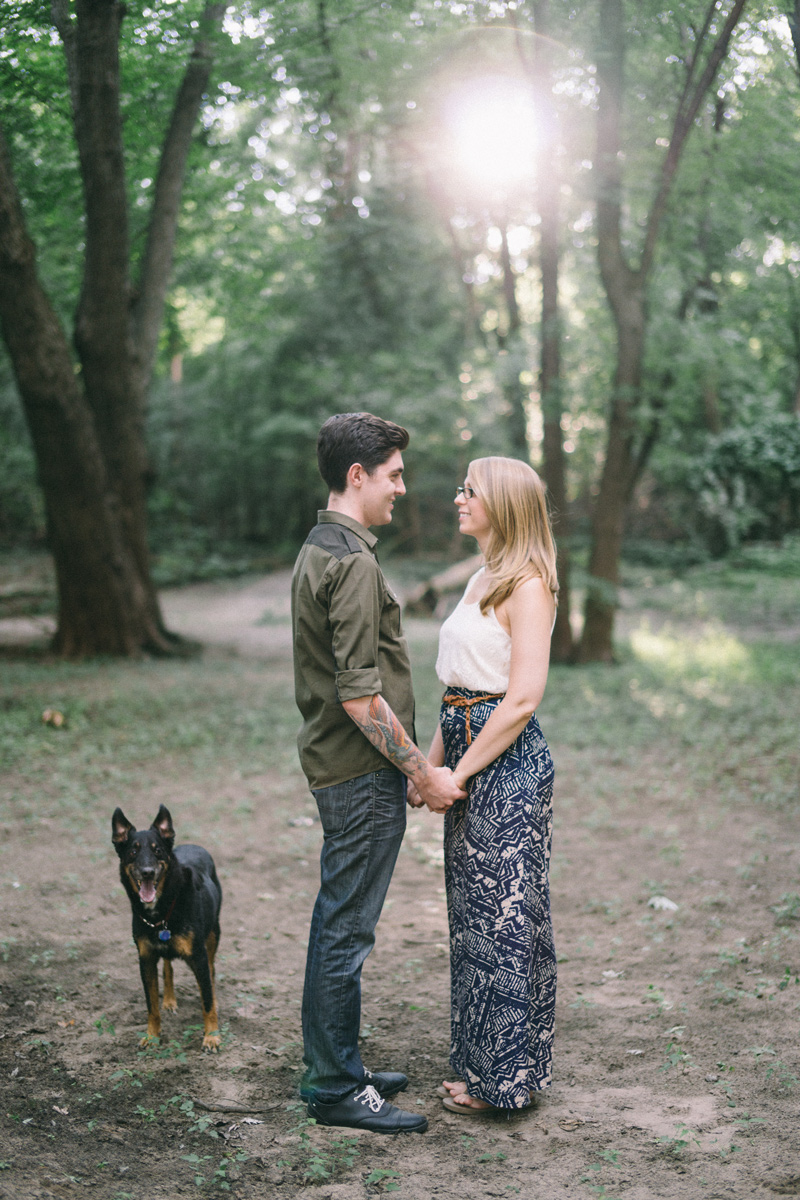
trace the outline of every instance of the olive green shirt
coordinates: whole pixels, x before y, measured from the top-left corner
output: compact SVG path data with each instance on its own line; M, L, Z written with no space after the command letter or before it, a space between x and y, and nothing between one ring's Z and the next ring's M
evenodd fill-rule
M389 762L370 742L344 710L341 702L380 694L413 739L414 706L408 646L402 633L399 604L391 591L374 554L377 538L357 521L341 513L327 510L318 513L318 524L312 529L296 561L292 582L292 612L295 697L304 721L297 739L301 765L313 791L390 766Z

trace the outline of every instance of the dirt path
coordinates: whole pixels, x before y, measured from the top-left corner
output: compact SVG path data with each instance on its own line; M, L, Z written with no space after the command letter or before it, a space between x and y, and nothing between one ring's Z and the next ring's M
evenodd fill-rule
M499 1120L464 1118L444 1112L433 1090L448 1073L448 954L438 818L414 812L364 981L364 1057L370 1066L408 1070L412 1082L402 1105L428 1114L429 1133L396 1139L309 1127L297 1102L300 998L308 922L316 886L320 828L296 767L279 767L268 774L222 773L213 768L185 799L191 829L177 824L178 840L211 839L225 891L218 999L228 1033L219 1056L200 1055L196 990L186 969L175 970L179 1004L159 1053L138 1053L144 1011L125 907L109 846L80 836L81 805L104 812L121 802L139 822L176 798L176 779L106 778L90 800L76 796L71 835L26 784L24 770L0 785L3 818L0 830L0 1197L10 1200L95 1196L104 1200L172 1200L174 1195L353 1199L393 1192L401 1199L568 1196L639 1200L800 1195L797 917L800 911L796 833L786 808L739 809L714 781L696 778L689 788L678 758L665 761L664 747L597 756L589 730L584 748L561 746L543 719L558 771L552 898L560 962L554 1086L534 1110ZM291 695L287 574L237 585L201 585L164 594L165 613L172 628L219 647L220 670L231 649L248 659L269 660L241 686L269 681ZM432 654L437 629L423 620L409 625L416 656ZM103 681L87 678L86 687L102 700Z

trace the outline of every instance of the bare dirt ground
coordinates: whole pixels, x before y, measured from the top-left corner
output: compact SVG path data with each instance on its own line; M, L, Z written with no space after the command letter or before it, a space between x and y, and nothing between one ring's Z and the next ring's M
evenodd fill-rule
M13 773L0 783L3 816L0 839L0 1198L27 1200L92 1196L108 1200L168 1200L175 1196L352 1200L394 1192L400 1199L568 1196L634 1200L800 1195L798 875L796 808L738 806L713 778L688 779L673 745L596 755L588 727L585 746L562 746L544 708L541 719L558 768L552 902L560 962L554 1085L535 1108L509 1117L476 1119L447 1113L434 1092L448 1070L448 951L438 818L413 812L373 953L364 969L363 1054L369 1067L407 1070L411 1081L401 1104L429 1116L429 1132L397 1139L310 1126L297 1099L300 1058L299 1007L307 930L316 887L319 825L297 769L279 767L265 774L209 772L187 797L167 770L168 782L105 779L108 817L116 803L141 827L164 801L173 813L179 840L202 840L215 855L224 890L217 998L225 1032L220 1054L202 1055L198 996L188 969L176 966L179 1012L166 1020L161 1050L140 1052L145 1012L125 901L110 841L70 835ZM291 699L286 575L252 583L195 586L164 596L170 626L206 642L223 667L231 653L253 661L253 677L242 669L242 687L268 676ZM421 620L408 627L417 657L432 654L437 628ZM85 684L103 703L102 678Z

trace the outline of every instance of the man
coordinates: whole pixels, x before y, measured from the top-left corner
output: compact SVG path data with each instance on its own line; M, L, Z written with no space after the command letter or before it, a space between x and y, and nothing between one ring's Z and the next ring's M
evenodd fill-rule
M320 431L317 448L320 473L331 494L298 557L292 581L295 692L303 723L298 741L301 763L318 806L324 837L321 859L321 883L311 922L302 1012L305 1074L301 1091L311 1115L321 1124L362 1128L387 1133L425 1131L426 1117L399 1109L387 1100L408 1085L406 1076L398 1072L371 1073L364 1068L358 1048L361 969L374 943L374 933L405 829L407 778L415 787L414 803L426 803L432 811L442 812L465 793L455 786L449 768L432 768L412 740L414 709L408 649L401 630L399 609L373 553L377 540L368 527L389 524L395 500L405 494L402 453L409 441L404 428L367 413L344 413L327 420Z

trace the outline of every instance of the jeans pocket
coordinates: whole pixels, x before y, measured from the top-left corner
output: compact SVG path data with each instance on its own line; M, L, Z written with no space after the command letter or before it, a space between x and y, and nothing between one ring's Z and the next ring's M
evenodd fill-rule
M373 777L373 789L372 794L373 814L377 829L384 832L406 828L406 780L396 768L378 770Z
M355 778L313 792L317 805L324 835L328 837L340 833L346 826L350 804L356 782Z

